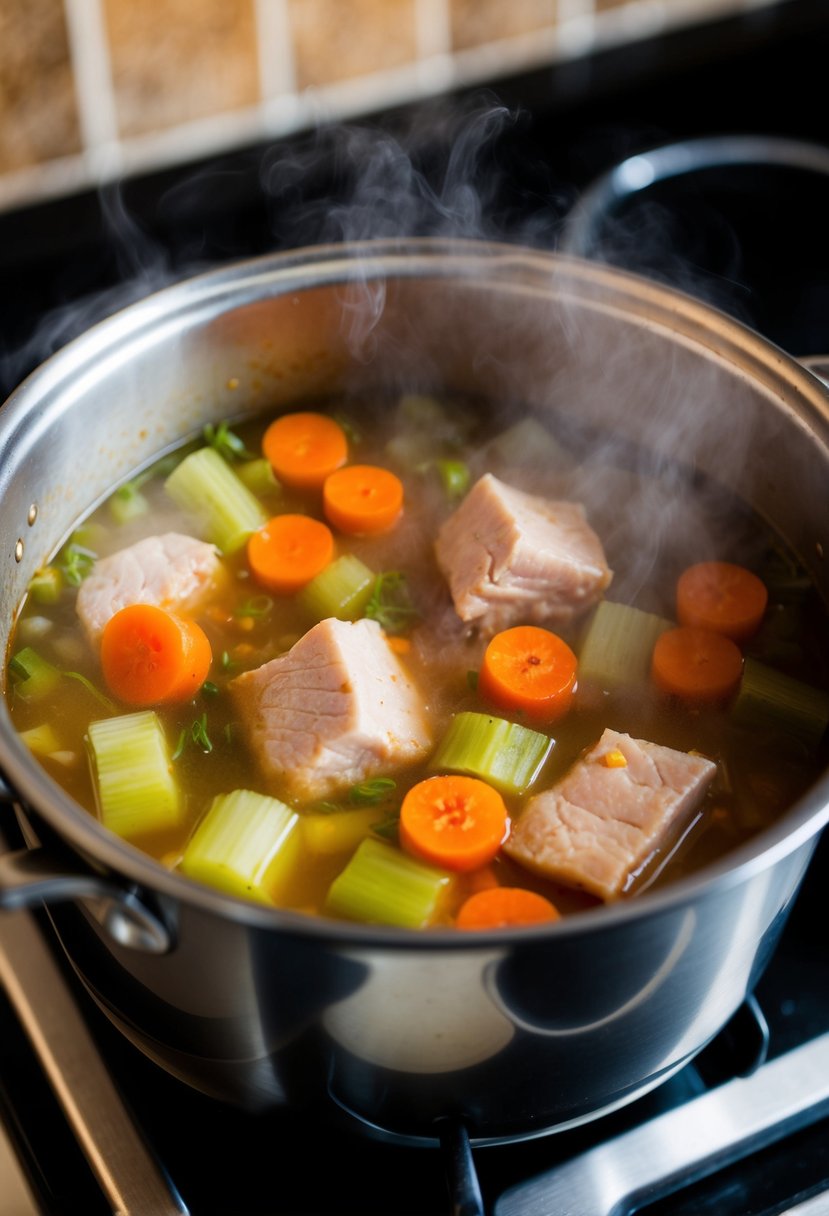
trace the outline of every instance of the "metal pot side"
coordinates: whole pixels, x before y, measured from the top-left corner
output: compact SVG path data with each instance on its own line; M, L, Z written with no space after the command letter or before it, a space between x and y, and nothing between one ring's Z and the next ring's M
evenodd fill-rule
M440 1117L458 1116L476 1144L537 1135L596 1117L662 1082L705 1045L736 1010L772 952L829 811L829 784L825 776L779 825L700 875L628 902L570 918L552 928L470 936L441 932L413 935L319 921L243 904L174 876L107 832L57 788L16 738L4 706L0 706L0 770L12 788L28 838L59 868L62 855L152 912L167 929L168 949L147 951L127 933L114 936L100 908L63 887L51 913L70 960L98 1003L133 1042L170 1072L210 1095L255 1110L288 1103L341 1109L382 1136L432 1140ZM0 413L0 480L5 552L0 572L4 648L27 582L83 515L124 478L209 422L247 417L338 391L457 389L571 416L703 471L743 496L797 552L828 599L829 395L824 384L758 335L686 296L605 267L511 246L411 241L318 248L232 266L169 288L104 322L56 355L18 389ZM0 889L0 906L28 901L24 883Z

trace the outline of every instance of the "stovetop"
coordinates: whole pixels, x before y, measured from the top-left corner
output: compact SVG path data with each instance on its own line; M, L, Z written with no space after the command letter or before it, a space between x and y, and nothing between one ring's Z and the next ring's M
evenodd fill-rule
M829 14L824 4L787 0L708 27L671 34L441 100L185 166L0 216L0 389L4 395L51 351L130 298L218 262L345 236L454 232L556 247L574 203L593 180L626 156L661 143L720 132L760 132L829 144L829 110L824 103ZM630 1139L647 1127L684 1150L694 1138L687 1125L662 1122L678 1112L698 1112L707 1125L721 1116L700 1103L722 1093L728 1112L745 1087L769 1075L774 1093L786 1086L764 1070L829 1034L829 952L826 947L824 894L829 878L829 840L820 844L779 945L755 992L723 1034L675 1077L621 1111L577 1129L539 1139L474 1150L470 1159L456 1141L446 1151L388 1145L312 1112L246 1116L185 1089L138 1054L88 1001L53 942L46 914L34 915L35 929L64 977L101 1058L160 1167L192 1216L441 1216L577 1216L575 1173L564 1174L567 1198L562 1205L556 1171L582 1166L592 1179L610 1177L617 1164L594 1156L605 1145L660 1157L654 1141ZM678 1191L665 1180L619 1200L613 1216L637 1210L650 1216L775 1216L829 1211L829 1105L822 1099L806 1117L793 1111L784 1139L763 1133ZM795 356L829 350L829 257L821 210L779 197L765 210L743 207L741 238L752 247L751 278L720 298ZM0 996L0 1114L41 1213L92 1216L113 1210L55 1093L8 998ZM792 293L773 289L783 272L793 281L806 261L813 283L808 314L793 322ZM407 188L405 210L368 170L380 165ZM761 1108L760 1089L746 1091L750 1105Z

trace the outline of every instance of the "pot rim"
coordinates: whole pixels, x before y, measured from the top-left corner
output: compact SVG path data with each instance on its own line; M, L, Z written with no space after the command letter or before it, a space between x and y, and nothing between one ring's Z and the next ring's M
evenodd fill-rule
M740 367L744 376L791 391L797 412L822 433L829 449L829 388L789 354L742 323L678 289L659 284L637 274L578 257L525 246L469 239L404 238L312 246L238 261L188 277L133 302L100 321L45 360L14 390L0 411L0 450L23 432L26 415L43 399L102 361L109 350L218 297L235 305L278 292L329 285L351 278L445 277L478 274L482 266L499 276L522 272L543 287L561 279L571 292L606 293L605 311L632 311L656 329L666 329ZM607 904L569 915L554 924L459 935L453 928L408 932L392 927L340 922L284 909L270 908L221 893L173 872L110 831L63 791L18 738L3 695L0 706L0 776L7 778L14 795L87 859L149 891L235 921L304 938L331 939L366 948L478 950L526 939L587 934L687 906L703 891L728 891L813 841L829 821L829 771L776 822L705 868L634 899Z

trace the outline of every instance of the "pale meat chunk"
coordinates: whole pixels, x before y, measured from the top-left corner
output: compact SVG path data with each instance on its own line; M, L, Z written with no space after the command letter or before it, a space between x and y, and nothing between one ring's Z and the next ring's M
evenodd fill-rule
M76 608L90 642L96 646L109 619L122 608L135 603L145 603L174 610L193 606L215 583L221 572L221 560L214 546L186 535L172 532L150 537L97 561L90 574L81 585L77 597Z
M249 742L265 776L294 797L321 797L375 775L397 771L423 758L431 744L421 697L388 644L377 622L365 619L354 622L326 619L309 630L287 653L235 678L229 686Z
M642 740L606 728L598 743L579 760L555 787L530 799L503 848L514 861L537 873L566 885L582 888L608 901L619 897L630 878L660 846L676 838L695 810L716 772L716 765L706 758ZM606 761L608 754L620 753L626 763L617 765Z
M612 578L600 540L589 524L582 504L544 499L509 486L487 473L471 489L459 507L439 528L435 549L438 565L446 578L457 614L466 622L475 621L492 632L517 623L565 624L599 600Z

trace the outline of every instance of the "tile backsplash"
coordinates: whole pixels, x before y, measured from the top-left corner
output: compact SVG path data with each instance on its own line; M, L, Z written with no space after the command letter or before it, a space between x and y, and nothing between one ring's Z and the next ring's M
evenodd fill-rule
M393 105L579 56L600 47L644 37L651 32L771 4L773 0L29 0L0 0L0 208L6 209L134 172L191 160L333 120L346 119Z

